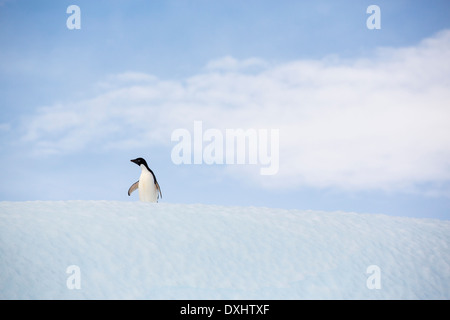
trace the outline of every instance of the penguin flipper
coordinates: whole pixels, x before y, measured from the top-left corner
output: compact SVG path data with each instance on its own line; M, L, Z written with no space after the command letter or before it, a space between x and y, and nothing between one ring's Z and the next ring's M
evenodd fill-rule
M157 192L158 194L159 192L158 197L158 198L162 198L162 195L160 187L158 183L158 182L155 183Z
M139 182L138 180L137 182L136 182L132 185L131 186L128 191L128 196L130 196L132 192L136 190L137 188L138 190Z

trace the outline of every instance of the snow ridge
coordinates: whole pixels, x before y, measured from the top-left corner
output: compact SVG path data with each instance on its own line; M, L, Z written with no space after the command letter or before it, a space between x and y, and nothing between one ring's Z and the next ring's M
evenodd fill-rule
M382 215L339 212L327 212L287 210L253 207L230 207L209 205L100 201L35 201L31 202L0 202L0 299L450 299L450 221L394 217Z

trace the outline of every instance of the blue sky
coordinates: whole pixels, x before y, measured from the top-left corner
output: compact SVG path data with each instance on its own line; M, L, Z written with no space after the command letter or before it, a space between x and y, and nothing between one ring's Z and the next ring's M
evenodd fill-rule
M446 1L99 1L36 1L2 0L0 4L0 165L0 200L65 200L72 199L137 201L137 195L127 197L126 190L139 177L139 168L128 160L141 156L146 158L157 175L165 202L260 206L334 211L338 210L418 217L450 218L450 130L446 124L450 118L449 93L450 4ZM193 130L194 121L202 121L205 129L278 129L280 133L279 149L280 169L275 176L261 176L256 165L175 165L171 158L171 133L178 128ZM81 8L81 30L68 30L66 8L73 3ZM381 30L368 30L366 8L373 3L381 8Z

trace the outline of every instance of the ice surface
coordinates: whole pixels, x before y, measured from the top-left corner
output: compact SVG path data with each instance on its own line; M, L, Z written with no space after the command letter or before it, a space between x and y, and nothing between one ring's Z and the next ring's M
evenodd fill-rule
M286 210L251 207L229 207L206 205L157 204L136 202L84 201L34 202L0 202L0 299L450 299L450 221L404 218L370 214ZM81 289L69 288L66 281L75 275ZM79 266L79 273L66 273L68 266ZM381 273L367 273L367 268L376 265ZM375 279L381 285L379 289L367 285Z

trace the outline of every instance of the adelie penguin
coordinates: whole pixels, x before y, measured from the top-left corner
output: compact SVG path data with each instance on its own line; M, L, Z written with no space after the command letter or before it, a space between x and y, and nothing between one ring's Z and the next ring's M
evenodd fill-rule
M137 158L130 161L136 164L141 167L141 174L139 180L130 187L128 191L129 197L134 190L139 189L139 197L140 201L151 202L158 202L159 197L163 198L162 197L161 189L153 172L148 166L146 161L142 158Z

